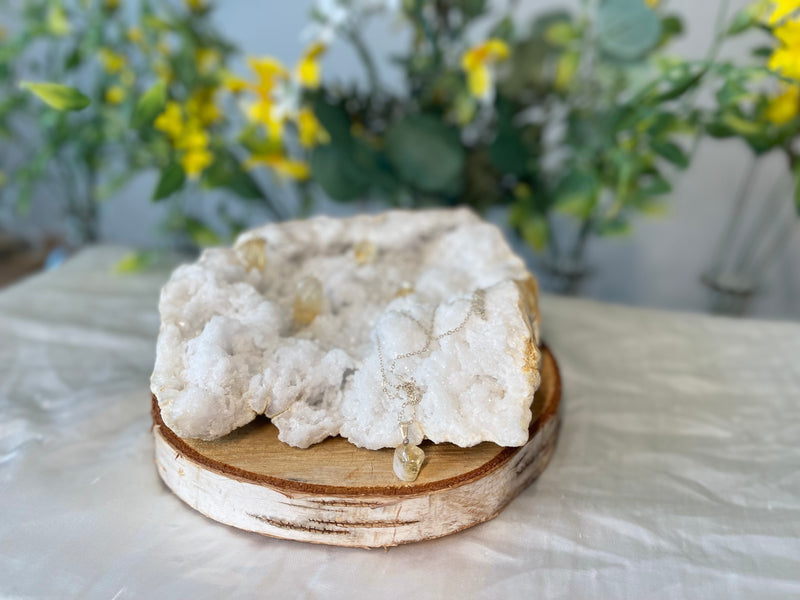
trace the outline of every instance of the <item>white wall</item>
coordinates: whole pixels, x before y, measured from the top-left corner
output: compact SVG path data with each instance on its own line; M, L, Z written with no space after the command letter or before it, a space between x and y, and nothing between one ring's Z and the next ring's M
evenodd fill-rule
M583 290L586 295L605 300L680 309L705 310L708 300L707 292L699 282L700 272L707 266L748 162L749 152L738 142L705 141L688 173L683 174L671 200L671 215L662 219L637 221L632 237L594 240L589 249L595 272ZM227 0L218 3L217 14L220 28L248 54L269 54L291 63L299 56L303 46L299 38L311 4L310 0L280 1ZM158 207L149 206L140 199L148 196L153 184L152 177L142 176L123 194L103 208L103 234L106 239L134 244L153 243L153 230L162 215ZM753 314L779 318L800 318L800 235L795 235L790 245L765 280L764 291L753 304ZM663 0L671 9L684 15L688 28L687 35L675 46L676 53L701 58L710 42L718 0ZM392 51L401 49L405 40L397 23L380 22L365 31L369 44L381 54L382 76L389 86L399 86L399 79L387 60ZM358 61L347 46L340 44L331 49L324 62L326 78L364 79ZM530 15L544 8L574 3L531 0L521 0L522 14ZM762 194L781 170L774 160L754 187L755 194ZM52 221L44 202L39 203L33 219L38 223ZM752 40L742 39L728 53L744 55ZM746 0L733 0L734 7L746 5Z

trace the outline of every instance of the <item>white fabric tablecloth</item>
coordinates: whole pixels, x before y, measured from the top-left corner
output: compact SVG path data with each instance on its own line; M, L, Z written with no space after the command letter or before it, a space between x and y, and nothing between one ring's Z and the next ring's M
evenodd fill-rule
M641 310L554 297L543 298L544 334L561 365L564 385L562 435L551 463L541 478L491 522L434 542L373 551L308 545L265 538L217 524L186 506L160 482L153 464L148 383L158 325L156 302L164 271L121 277L109 271L123 251L102 247L85 251L61 268L0 292L0 598L236 598L241 597L452 598L800 598L800 325Z

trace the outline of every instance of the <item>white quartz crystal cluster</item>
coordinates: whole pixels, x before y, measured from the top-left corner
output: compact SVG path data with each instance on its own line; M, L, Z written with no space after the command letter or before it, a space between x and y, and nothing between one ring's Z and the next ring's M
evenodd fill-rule
M264 226L241 234L233 248L207 249L197 262L177 268L161 292L160 307L162 321L151 385L166 425L183 438L219 438L265 413L278 428L281 441L305 448L330 436L341 435L356 445L372 449L399 445L403 398L393 397L386 389L413 379L420 395L413 417L412 437L469 446L488 440L504 446L520 446L527 441L533 395L540 382L536 285L521 259L512 252L499 230L465 209L397 212L338 219L323 217ZM478 292L484 309L467 317ZM456 333L434 339L465 321Z

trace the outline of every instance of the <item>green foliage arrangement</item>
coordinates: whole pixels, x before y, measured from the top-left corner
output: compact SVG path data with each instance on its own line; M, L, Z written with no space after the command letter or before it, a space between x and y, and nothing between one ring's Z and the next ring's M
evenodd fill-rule
M520 236L558 272L580 272L587 240L592 236L624 235L637 215L662 213L676 173L689 165L700 135L742 138L758 154L780 147L794 170L797 161L792 146L800 124L798 115L800 35L792 27L797 1L758 1L729 20L724 0L710 53L704 60L685 60L669 54L670 44L683 32L682 18L665 10L658 0L583 0L577 12L547 12L522 25L513 0L499 13L484 0L320 0L312 11L308 48L291 69L272 58L249 58L251 76L234 75L228 65L235 48L215 32L209 19L211 7L201 0L189 0L179 7L142 2L135 24L126 23L116 2L81 2L74 10L43 0L30 2L23 33L3 48L0 85L11 91L0 109L0 122L8 124L20 111L39 120L34 157L16 172L19 202L24 205L32 184L52 176L50 165L81 164L71 206L80 220L123 178L140 169L160 169L153 200L178 199L188 189L223 188L284 218L310 209L319 192L338 202L380 201L392 206L469 205L480 211L502 205ZM409 49L393 59L406 84L402 94L389 90L361 33L368 20L383 13L411 30ZM327 48L336 43L350 44L363 63L367 87L323 80L320 63ZM763 29L766 44L748 65L719 61L716 55L724 39L751 29ZM228 218L226 232L213 228L180 203L176 224L202 246L236 232L245 223ZM293 203L278 202L264 191L264 177L294 185ZM698 88L707 84L715 87L717 103L711 108L697 106ZM31 106L31 95L23 90L58 110ZM45 25L32 15L48 14Z

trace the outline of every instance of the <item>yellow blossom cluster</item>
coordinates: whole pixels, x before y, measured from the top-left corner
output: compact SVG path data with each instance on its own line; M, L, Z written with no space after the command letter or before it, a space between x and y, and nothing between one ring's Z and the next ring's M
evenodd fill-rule
M196 178L209 166L213 163L214 155L210 148L210 135L208 131L209 126L220 119L221 113L214 101L215 88L204 87L195 91L183 105L175 101L169 101L164 110L154 121L154 127L165 134L175 149L179 151L181 164L188 177Z
M306 50L293 71L288 70L280 61L270 57L249 59L249 65L255 75L255 81L249 81L229 74L223 83L233 94L245 94L249 97L244 106L246 116L251 123L263 129L270 143L265 146L270 150L253 153L247 165L265 164L279 174L302 181L310 176L309 167L304 161L294 160L285 156L282 142L286 126L290 124L296 128L299 142L303 148L310 148L330 141L329 136L309 107L302 105L302 94L304 90L312 90L319 87L321 78L319 60L325 50L325 45L315 43Z
M492 38L467 50L462 56L461 65L467 77L467 84L471 95L486 103L494 97L494 69L495 65L507 59L511 53L508 44L499 38Z
M128 60L124 55L109 48L101 48L98 54L98 58L103 69L108 75L117 77L117 82L108 87L105 91L104 98L108 104L115 105L122 103L125 99L127 95L126 89L132 87L136 78L134 71L130 68Z
M769 101L765 115L768 120L776 124L781 125L793 120L800 112L800 63L800 21L797 16L800 9L800 0L773 0L772 5L773 9L768 21L773 28L772 32L779 42L769 59L768 66L771 70L787 78L799 80L797 84L783 83L780 92Z

